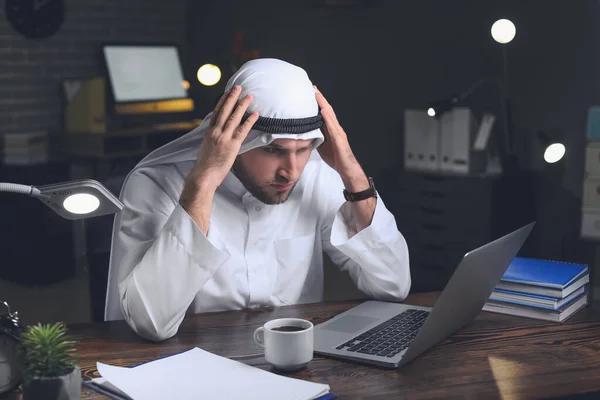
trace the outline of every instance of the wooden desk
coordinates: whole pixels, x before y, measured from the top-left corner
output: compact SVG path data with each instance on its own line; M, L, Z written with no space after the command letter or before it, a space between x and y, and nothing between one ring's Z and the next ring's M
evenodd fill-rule
M563 324L554 323L482 312L472 324L430 350L399 370L387 370L316 356L305 370L289 376L329 384L332 392L338 394L340 398L385 398L504 399L549 398L600 391L600 313L587 307ZM80 363L86 380L96 376L95 361L124 366L131 366L196 347L264 369L271 370L252 338L254 330L268 320L283 317L302 317L318 324L359 303L357 300L322 304L299 305L270 309L261 309L215 313L186 317L177 336L161 343L150 343L138 338L124 322L72 325L69 332L79 341ZM406 304L433 305L438 293L409 295ZM82 399L107 399L84 387ZM600 398L599 394L588 398Z

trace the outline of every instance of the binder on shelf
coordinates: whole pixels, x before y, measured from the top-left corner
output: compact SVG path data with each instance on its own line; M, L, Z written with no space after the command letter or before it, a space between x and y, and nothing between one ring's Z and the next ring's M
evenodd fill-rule
M463 107L456 107L438 117L432 117L422 110L405 110L404 131L404 165L407 170L431 171L463 175L489 172L491 156L490 148L492 129L496 117L490 114L484 114L480 125L471 110Z
M461 107L456 107L442 116L440 133L441 137L441 147L442 161L441 166L443 171L466 174L472 172L471 163L471 153L473 149L474 138L478 127L476 119L470 109Z
M404 157L406 169L412 169L430 171L434 171L439 170L439 153L438 149L439 143L439 124L437 119L430 117L425 111L417 110L405 110L404 149Z

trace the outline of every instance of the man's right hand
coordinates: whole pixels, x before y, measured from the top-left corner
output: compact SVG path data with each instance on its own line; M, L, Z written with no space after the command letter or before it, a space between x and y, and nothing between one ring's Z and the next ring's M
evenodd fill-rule
M248 95L238 102L242 87L236 86L229 91L225 92L216 106L210 120L209 125L200 147L196 164L186 178L185 184L179 202L195 221L202 230L207 234L213 195L217 188L223 181L233 165L245 138L258 118L258 112L252 113L243 124L240 124L244 114L252 101L252 96Z
M195 179L199 180L205 188L215 190L220 185L231 168L245 138L258 118L258 112L251 114L244 123L240 125L243 116L252 101L252 95L248 94L238 103L242 87L236 86L228 92L224 93L215 108L210 121L210 125L201 144L196 164L194 168Z

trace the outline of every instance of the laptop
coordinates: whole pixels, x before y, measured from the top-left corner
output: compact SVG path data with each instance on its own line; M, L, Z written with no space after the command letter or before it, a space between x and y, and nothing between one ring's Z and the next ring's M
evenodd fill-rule
M495 287L533 229L534 222L465 254L446 286L433 307L423 307L398 303L369 300L314 327L314 352L324 356L370 364L386 368L397 368L404 365L474 320L479 313Z

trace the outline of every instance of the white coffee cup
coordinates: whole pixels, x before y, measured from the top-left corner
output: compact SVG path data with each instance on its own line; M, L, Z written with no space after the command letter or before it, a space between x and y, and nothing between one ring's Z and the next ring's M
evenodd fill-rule
M254 333L254 339L257 344L265 349L265 357L266 361L276 368L287 371L297 370L306 366L313 358L314 340L314 328L312 322L299 318L282 318L269 321L262 326L256 329Z

